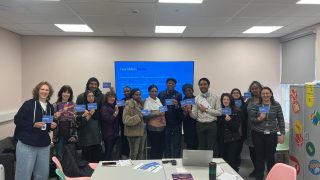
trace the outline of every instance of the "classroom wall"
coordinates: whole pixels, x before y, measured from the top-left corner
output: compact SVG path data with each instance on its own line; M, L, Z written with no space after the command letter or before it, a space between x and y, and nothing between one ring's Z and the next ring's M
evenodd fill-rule
M0 34L1 38L0 45L1 56L7 55L1 61L1 74L2 81L5 85L9 85L10 89L3 91L16 95L10 96L6 93L0 95L5 100L0 105L1 112L19 108L22 102L32 97L31 94L33 87L40 81L47 80L53 85L55 92L51 102L56 100L57 93L60 87L65 84L69 84L73 87L75 95L83 92L88 78L94 76L98 78L102 84L103 81L111 81L114 85L114 61L178 61L195 60L195 85L200 77L208 77L211 81L211 91L219 95L223 92L228 92L234 87L239 87L243 92L247 90L249 84L254 80L259 80L265 85L270 86L274 91L276 99L281 98L280 79L280 44L277 39L263 38L135 38L113 37L57 37L35 36L19 36L13 33L1 29ZM13 134L14 124L10 122L0 124L0 138ZM196 84L195 89L197 94L199 91ZM10 61L3 61L7 59L14 59Z
M275 92L275 97L280 98L280 44L277 39L255 38L131 38L109 37L53 37L25 36L22 38L23 60L22 78L23 86L23 99L30 98L30 92L37 82L44 80L49 81L54 87L56 91L53 99L56 99L57 92L62 85L67 84L72 86L76 94L83 92L88 78L94 76L98 78L100 82L107 81L111 81L114 85L114 61L129 61L133 60L138 61L178 61L195 60L195 84L202 77L208 77L212 83L210 91L220 95L223 92L228 92L234 87L238 87L245 92L252 80L260 80L265 85L270 86ZM198 93L198 86L194 87Z
M21 54L21 37L18 35L9 31L0 28L0 77L1 87L0 100L1 98L0 109L0 139L13 134L13 129L14 125L12 121L6 122L1 122L4 118L5 119L13 114L21 104L22 88L22 84L21 67L22 63Z

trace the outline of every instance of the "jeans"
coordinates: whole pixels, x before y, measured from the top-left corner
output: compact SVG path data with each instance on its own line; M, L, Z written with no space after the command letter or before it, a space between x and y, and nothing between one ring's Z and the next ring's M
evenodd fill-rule
M130 150L129 158L133 160L139 160L143 159L143 154L145 143L146 137L145 135L143 136L127 136L128 141Z
M181 138L182 128L181 124L179 125L171 126L167 126L165 129L165 144L164 157L167 158L180 158L181 156Z
M33 179L36 180L48 180L49 176L49 165L50 151L50 147L49 145L45 147L39 147L31 146L24 144L20 141L18 141L16 149L16 165L15 180L30 180L33 173Z

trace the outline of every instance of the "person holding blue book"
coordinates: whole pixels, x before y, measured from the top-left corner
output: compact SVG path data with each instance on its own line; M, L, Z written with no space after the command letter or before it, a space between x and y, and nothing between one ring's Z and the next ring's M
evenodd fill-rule
M241 140L240 142L241 138L239 131L241 118L240 109L235 104L235 102L231 94L227 93L223 93L220 98L222 110L222 115L218 117L218 131L219 153L222 157L234 170L238 172L239 168L237 164L238 150L240 146Z
M90 90L87 90L84 94L85 99L84 102L86 109L82 112L78 112L77 115L77 121L79 128L78 127L79 133L79 144L82 149L82 155L85 160L90 162L92 163L96 163L100 161L101 159L102 152L101 141L101 131L99 117L99 113L95 96L94 92Z
M16 148L16 163L15 180L20 180L31 179L32 175L34 180L47 180L49 176L49 168L50 146L51 140L49 134L50 130L56 129L57 124L53 121L54 109L52 105L49 101L53 93L53 88L49 83L44 81L39 83L33 90L33 98L24 102L14 117L14 122L16 126L14 134L14 138L18 140Z
M143 157L143 152L145 144L145 125L142 112L141 111L143 108L143 103L141 99L141 93L140 89L134 88L133 90L132 88L130 95L131 99L126 101L126 104L123 113L124 135L127 136L130 151L129 158L133 160L141 160Z
M272 90L268 87L263 87L261 90L260 103L254 107L254 113L250 114L249 118L252 123L252 133L253 143L255 148L256 158L256 180L262 180L264 176L265 168L265 163L267 166L268 173L275 163L275 156L276 148L278 143L284 143L285 126L283 114L281 106L274 98ZM281 135L278 137L277 133L278 129L280 131Z
M64 146L70 143L76 143L78 140L77 130L77 126L75 117L75 110L74 112L75 105L72 100L73 100L73 92L72 88L68 85L63 85L65 86L62 86L58 93L58 97L57 102L53 104L53 105L55 109L54 120L57 124L57 128L53 131L53 137L52 141L54 142L57 157L61 160L63 154Z
M149 96L146 100L144 104L144 109L150 110L152 112L146 118L147 126L147 130L148 140L150 141L151 149L151 159L162 159L163 155L165 136L164 130L166 125L165 112L161 112L160 109L163 106L159 98L157 97L158 93L158 87L153 84L148 87Z

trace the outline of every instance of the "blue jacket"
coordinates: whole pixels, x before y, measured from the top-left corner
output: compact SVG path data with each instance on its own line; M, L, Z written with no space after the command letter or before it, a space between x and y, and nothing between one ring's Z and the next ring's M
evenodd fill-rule
M14 118L14 122L16 126L14 134L15 138L19 140L23 143L32 146L40 147L44 147L50 145L51 142L50 137L48 132L52 129L50 129L50 124L47 124L47 126L46 130L42 130L38 128L33 127L35 121L36 122L42 122L42 116L45 115L54 115L54 109L52 105L48 102L47 103L47 111L43 112L42 108L39 102L40 101L38 101L34 99L30 99L30 100L25 101L17 113ZM34 109L36 108L35 115L35 119L34 116Z

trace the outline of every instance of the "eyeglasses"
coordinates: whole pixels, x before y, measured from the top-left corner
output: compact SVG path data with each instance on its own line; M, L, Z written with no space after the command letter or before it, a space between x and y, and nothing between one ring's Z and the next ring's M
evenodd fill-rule
M234 94L239 94L241 93L234 91L236 92L231 93Z

